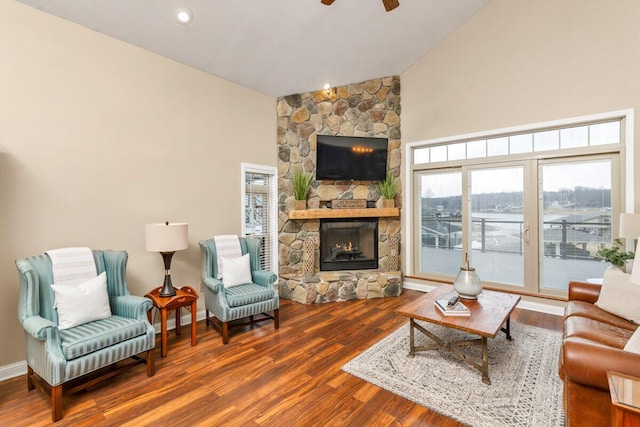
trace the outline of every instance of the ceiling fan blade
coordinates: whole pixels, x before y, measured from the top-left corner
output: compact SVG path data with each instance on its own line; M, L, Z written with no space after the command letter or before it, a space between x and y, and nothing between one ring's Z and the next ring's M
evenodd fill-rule
M382 1L387 12L388 12L398 7L399 5L399 1L397 0L382 0Z
M336 0L321 0L321 3L325 5L330 5Z

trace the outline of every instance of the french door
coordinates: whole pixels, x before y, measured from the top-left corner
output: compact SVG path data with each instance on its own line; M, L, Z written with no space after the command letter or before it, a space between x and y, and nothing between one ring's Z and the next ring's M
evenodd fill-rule
M607 265L593 260L599 245L611 243L612 237L612 213L619 209L619 186L612 171L617 168L617 154L551 159L533 159L440 169L414 171L414 183L420 196L416 204L416 251L419 255L413 269L420 275L431 279L452 281L468 253L471 263L484 283L495 287L535 294L564 295L569 281L601 277Z

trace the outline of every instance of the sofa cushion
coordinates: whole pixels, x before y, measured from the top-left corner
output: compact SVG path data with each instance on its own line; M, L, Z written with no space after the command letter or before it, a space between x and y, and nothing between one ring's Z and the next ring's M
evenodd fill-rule
M627 343L624 348L625 351L627 351L640 354L640 326L634 333Z
M226 289L226 298L230 307L236 307L259 302L270 300L274 298L274 291L252 283L232 287Z
M222 279L223 285L228 288L235 286L246 284L252 282L249 253L242 256L232 258L220 257L220 265L224 272Z
M145 322L138 320L114 315L106 319L98 320L80 325L72 328L60 331L61 343L63 354L68 361L141 335L146 334L146 326Z
M595 320L579 316L572 316L565 319L564 324L564 338L582 338L610 347L622 350L635 331L600 322Z
M594 305L608 312L619 316L640 325L640 304L637 303L640 301L640 285L631 282L630 275L609 267L604 274L603 284L598 299Z
M111 314L109 299L107 288L106 273L102 272L100 275L85 281L71 285L50 285L55 294L55 306L58 316L58 329L64 330L89 322L100 319L108 318Z
M578 300L569 300L565 310L565 318L573 316L581 316L617 327L634 331L637 327L637 325L627 320L596 307L594 304Z

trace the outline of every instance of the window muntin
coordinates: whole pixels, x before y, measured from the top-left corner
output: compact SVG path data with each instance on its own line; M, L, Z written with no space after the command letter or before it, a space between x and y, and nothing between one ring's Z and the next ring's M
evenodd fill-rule
M454 141L444 144L418 148L414 152L413 164L424 164L499 156L511 155L536 152L541 152L616 144L621 144L621 120L590 124L516 134L466 142Z

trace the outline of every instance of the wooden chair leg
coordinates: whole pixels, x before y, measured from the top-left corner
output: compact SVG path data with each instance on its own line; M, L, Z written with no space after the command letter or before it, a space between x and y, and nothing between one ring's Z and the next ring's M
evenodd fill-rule
M146 360L147 370L147 376L150 377L154 375L155 373L155 360L154 358L155 348L151 348L153 349L147 350Z
M227 344L229 340L229 329L228 322L222 322L222 338L223 344Z
M205 327L208 327L210 323L209 315L209 311L205 309L206 316Z
M55 386L51 386L51 394L52 416L52 421L56 422L62 418L62 385Z
M34 389L35 387L33 381L33 369L29 366L28 365L27 382L27 389L30 391Z
M279 329L279 309L275 309L274 312L274 327L275 329Z

